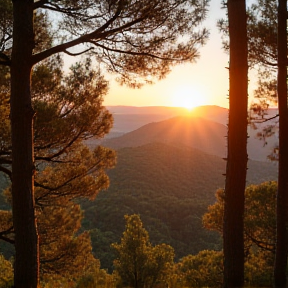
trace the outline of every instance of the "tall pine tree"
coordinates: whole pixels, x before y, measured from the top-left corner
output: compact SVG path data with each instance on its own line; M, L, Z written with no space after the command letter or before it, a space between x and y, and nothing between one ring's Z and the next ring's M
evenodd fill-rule
M32 107L31 86L31 73L33 66L56 54L63 52L72 55L88 53L109 70L118 73L121 82L136 86L144 84L138 81L140 76L146 82L151 81L150 77L163 78L169 71L171 65L185 61L194 61L196 56L199 45L203 44L207 38L207 31L197 28L206 15L206 0L137 1L115 0L96 1L88 0L75 1L33 0L14 0L12 10L13 29L6 29L6 25L1 31L0 37L1 41L0 64L10 67L11 75L11 91L10 106L12 149L12 200L16 255L15 260L15 287L37 287L39 280L39 242L35 215L34 188L35 167L34 150L34 123L36 112ZM50 48L39 47L37 41L39 36L35 27L36 16L39 11L46 13L48 17L53 19L53 40ZM11 7L11 0L3 0L4 7ZM76 50L69 49L77 46Z
M288 164L288 136L287 132L288 126L288 114L287 91L287 0L278 0L278 42L277 46L278 54L277 60L278 66L277 88L279 117L279 156L278 179L277 208L277 219L276 248L276 252L274 270L274 275L275 287L286 287L287 269L288 243L288 184L287 180Z
M227 4L228 8L230 61L229 64L229 107L228 130L228 149L224 198L224 224L223 228L224 268L224 287L242 287L244 284L244 236L243 232L244 228L244 196L246 183L247 155L247 115L248 93L247 31L246 26L246 5L245 0L228 0Z

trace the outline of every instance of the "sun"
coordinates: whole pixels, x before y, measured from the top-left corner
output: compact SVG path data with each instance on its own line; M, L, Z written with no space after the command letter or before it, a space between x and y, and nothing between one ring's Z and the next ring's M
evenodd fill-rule
M199 89L198 89L188 86L181 85L176 88L172 96L172 105L176 107L183 107L189 110L191 110L196 107L201 106L206 104L206 99Z

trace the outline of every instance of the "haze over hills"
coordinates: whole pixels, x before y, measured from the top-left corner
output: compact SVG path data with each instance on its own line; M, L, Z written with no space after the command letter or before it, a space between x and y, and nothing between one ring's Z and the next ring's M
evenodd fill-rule
M224 187L225 179L224 175L226 162L221 158L226 155L226 143L228 110L215 106L206 106L195 109L193 114L188 117L187 110L179 109L174 110L170 107L115 107L114 114L116 128L123 132L127 129L126 133L119 137L107 139L101 145L117 149L118 159L115 169L109 171L111 185L107 191L101 191L94 202L84 203L86 228L91 230L91 234L94 254L99 257L104 268L111 268L113 256L109 244L120 238L124 229L124 214L139 214L148 232L153 243L166 243L171 245L175 250L177 260L188 254L195 254L204 249L221 249L221 240L218 234L212 231L206 231L202 226L202 216L207 211L207 207L215 201L215 190ZM247 184L258 184L266 181L277 180L277 164L248 160ZM266 145L262 150L263 143L254 137L258 131L252 130L254 136L249 138L250 152L254 150L254 156L265 160L268 153ZM132 131L128 131L127 127L137 127Z
M105 107L113 114L114 121L114 125L111 132L115 135L116 133L121 134L120 135L137 129L144 125L149 123L156 122L171 118L176 116L180 116L187 115L188 111L187 109L180 107L171 107L151 106L145 107L123 106L109 106Z
M153 122L157 122L178 116L189 116L202 117L209 120L223 124L227 124L227 109L217 106L212 105L203 106L197 107L192 110L191 111L185 108L181 107L148 106L144 107L126 106L107 106L106 108L113 114L114 120L114 126L112 129L112 133L125 133L130 132L139 128L145 125Z
M155 135L152 137L151 132L146 138L146 133L141 134L137 129L149 123L152 130L157 130L156 126L161 126L154 122L159 122L180 116L188 116L196 119L200 117L207 120L220 124L218 132L215 123L214 126L215 130L212 134L227 136L227 130L228 109L217 106L209 105L194 108L190 113L186 108L174 107L140 107L118 106L111 106L107 107L114 117L114 127L110 135L106 138L107 142L104 144L116 148L125 147L125 145L131 146L140 145L153 142L158 137L162 143L171 138L171 133L168 135ZM257 125L259 129L253 129L252 126L248 126L247 134L248 134L248 158L259 161L267 161L267 157L271 152L277 143L277 132L269 138L259 140L258 133L261 133L263 127L273 124L278 120L274 120ZM210 131L206 131L203 125L202 137L198 132L198 143L204 142L204 134L209 143L215 142L218 146L222 141L222 148L212 148L212 151L207 150L207 142L202 151L223 157L226 153L226 138L221 140L213 138L213 135L209 135ZM107 139L124 136L118 140L108 141ZM276 113L274 108L268 111L272 116ZM191 147L200 148L192 141ZM133 132L128 135L122 135L129 132ZM180 142L184 136L180 136ZM187 141L184 141L184 145L186 145ZM161 125L165 126L164 121ZM169 126L168 122L165 123Z
M139 108L121 107L116 109L122 117L120 122L115 121L119 128L121 133L128 132L120 137L105 140L104 144L117 149L118 159L116 167L108 172L111 184L107 191L101 191L94 201L81 201L85 216L82 228L90 231L93 251L103 267L111 269L114 256L110 244L114 242L119 242L125 226L124 219L125 214L140 214L145 227L148 230L152 243L169 243L175 250L177 259L190 254L195 254L204 249L222 249L220 235L215 232L205 230L202 226L202 216L207 211L207 207L215 201L215 191L224 186L225 161L221 159L225 154L227 109L214 106L197 107L194 117L188 117L184 115L178 115L183 109L175 110L165 107ZM277 166L273 163L266 162L248 161L248 169L247 184L255 184L277 179ZM93 141L88 144L92 147L99 144ZM133 131L128 131L133 126L138 127ZM0 197L0 207L4 199Z
M226 128L224 125L201 118L191 117L181 117L179 116L166 120L145 125L134 131L127 133L122 136L116 138L108 139L102 143L105 146L115 149L126 147L135 147L150 143L157 142L173 144L179 146L186 146L199 149L207 153L221 157L225 157L225 142Z

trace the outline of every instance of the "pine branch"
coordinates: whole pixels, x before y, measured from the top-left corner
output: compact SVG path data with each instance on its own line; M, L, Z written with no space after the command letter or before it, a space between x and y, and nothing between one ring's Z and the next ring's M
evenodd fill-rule
M259 119L253 118L255 119L251 118L251 119L253 123L264 123L279 117L279 114L276 114L275 116L268 118Z
M4 236L8 234L14 233L14 227L12 226L6 230L0 232L0 239L2 239L2 240L11 244L15 244L15 240L7 237L8 236Z
M11 59L5 54L1 52L0 53L0 65L6 66L10 66L11 64Z
M94 47L90 47L90 48L78 53L73 53L69 52L66 50L63 51L64 53L70 56L78 56L83 54L89 51L94 49Z
M58 53L67 51L68 48L74 47L80 44L87 43L91 42L94 39L101 40L99 39L104 39L110 35L112 35L130 27L142 21L147 17L145 15L134 20L119 27L104 32L118 17L122 11L123 6L122 3L124 1L120 1L117 10L111 19L110 19L104 24L101 27L90 33L79 37L66 43L60 44L44 51L39 53L32 56L32 64L34 65L39 62L53 55Z

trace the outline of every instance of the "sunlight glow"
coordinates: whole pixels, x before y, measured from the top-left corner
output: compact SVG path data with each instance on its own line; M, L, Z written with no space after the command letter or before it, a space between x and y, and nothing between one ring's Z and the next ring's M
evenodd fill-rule
M172 105L176 107L184 107L188 109L188 110L192 110L193 108L207 104L207 100L204 95L204 94L200 92L200 89L188 86L185 86L181 85L183 86L178 86L175 90L172 96Z

